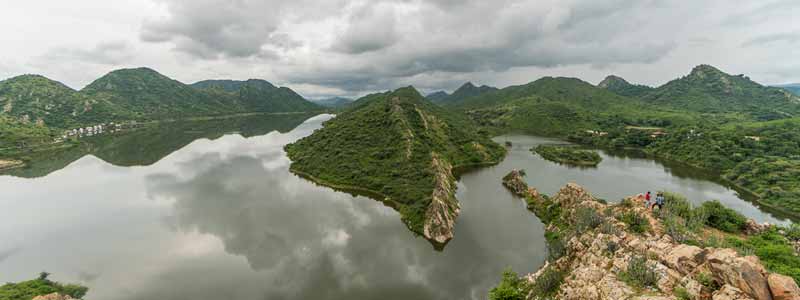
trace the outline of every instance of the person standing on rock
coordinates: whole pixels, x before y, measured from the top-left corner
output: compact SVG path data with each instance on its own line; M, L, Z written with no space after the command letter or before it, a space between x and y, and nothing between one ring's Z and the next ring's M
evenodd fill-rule
M648 191L647 192L645 195L645 207L648 208L651 206L651 193L652 192Z

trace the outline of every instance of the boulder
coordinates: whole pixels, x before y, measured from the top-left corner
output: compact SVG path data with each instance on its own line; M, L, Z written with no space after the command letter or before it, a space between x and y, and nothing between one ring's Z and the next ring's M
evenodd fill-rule
M716 249L707 256L708 266L720 283L731 285L752 298L758 300L771 300L772 298L763 266L759 263L757 258L753 257L739 258L734 250L730 249Z
M712 296L712 300L755 300L746 294L737 288L730 285L725 285L719 290L715 292Z
M800 289L792 277L790 277L778 274L770 274L768 277L768 281L769 287L774 300L800 300Z
M685 275L690 273L701 264L705 254L704 250L695 246L681 244L676 246L669 251L664 259L664 263L671 268L676 270Z
M591 195L587 190L580 186L574 183L569 183L558 192L551 200L555 203L560 204L562 208L567 208L572 207L579 203L587 201L594 201L597 199Z

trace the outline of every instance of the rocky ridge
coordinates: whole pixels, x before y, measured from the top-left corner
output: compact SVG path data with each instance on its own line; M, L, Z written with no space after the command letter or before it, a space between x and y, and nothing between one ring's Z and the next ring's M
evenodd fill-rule
M563 279L550 296L544 297L534 289L527 294L527 299L642 299L686 299L741 300L749 299L766 300L800 299L800 289L791 277L769 272L756 256L741 256L734 249L720 248L704 248L678 243L667 233L658 219L654 218L644 206L642 196L628 198L620 204L606 204L598 200L577 184L570 183L552 197L542 195L525 184L522 171L514 170L503 179L503 184L516 195L526 198L531 209L538 214L546 214L541 207L560 207L560 216L547 225L547 232L575 231L569 238L565 239L563 256L548 261L538 272L523 277L534 287L552 269L563 273ZM632 232L630 225L619 219L626 214L638 214L649 224L650 229L641 233ZM587 211L603 212L596 215L595 228L585 226L586 217L582 216ZM635 274L641 277L652 276L652 286L639 286L634 283L645 278L630 278ZM638 259L650 272L634 273ZM756 224L754 230L764 227Z

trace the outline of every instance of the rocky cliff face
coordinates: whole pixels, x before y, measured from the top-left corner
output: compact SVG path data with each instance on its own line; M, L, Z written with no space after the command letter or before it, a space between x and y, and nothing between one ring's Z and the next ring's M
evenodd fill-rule
M524 195L533 208L541 207L544 201L551 207L560 207L560 217L549 223L547 230L564 236L563 255L551 260L536 273L524 276L534 287L528 295L528 299L664 299L686 299L741 300L800 299L800 289L791 277L768 272L756 256L742 256L732 249L704 248L678 243L665 231L664 227L644 206L642 197L630 197L621 204L611 205L599 202L586 190L575 184L568 184L552 197L539 195L534 189L523 186L522 173L515 171L504 178L504 182L515 194L527 189ZM542 281L553 281L548 277L549 270L557 270L563 274L562 281L545 297L535 288L543 286ZM627 219L635 214L641 217L641 222L650 225L647 231L636 233Z

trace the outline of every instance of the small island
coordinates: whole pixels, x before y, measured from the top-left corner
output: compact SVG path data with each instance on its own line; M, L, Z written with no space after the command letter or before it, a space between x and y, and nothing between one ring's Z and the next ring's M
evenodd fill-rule
M580 149L576 147L565 145L540 145L530 150L540 155L544 159L558 163L575 166L593 167L598 165L602 160L601 156L594 151Z

